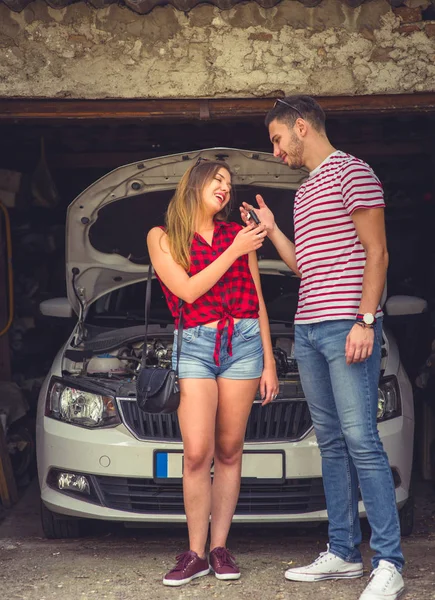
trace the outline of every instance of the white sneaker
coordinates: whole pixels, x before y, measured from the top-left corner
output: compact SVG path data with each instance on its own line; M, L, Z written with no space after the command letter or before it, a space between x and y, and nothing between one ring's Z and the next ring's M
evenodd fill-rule
M288 569L285 573L285 578L294 581L299 581L312 582L331 579L341 579L362 577L363 573L363 563L353 563L345 561L329 551L329 544L327 551L320 554L318 558L312 563L306 566Z
M404 582L402 576L393 563L384 560L380 560L378 567L371 573L370 581L366 588L360 597L360 600L395 600L400 597L404 590Z

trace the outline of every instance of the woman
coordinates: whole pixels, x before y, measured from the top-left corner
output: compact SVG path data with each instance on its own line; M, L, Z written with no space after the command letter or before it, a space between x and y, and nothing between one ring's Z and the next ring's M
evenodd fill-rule
M230 211L231 172L224 162L200 160L183 175L167 211L165 228L156 227L149 232L147 240L150 257L160 281L177 328L180 311L179 298L185 302L182 308L184 327L179 369L181 399L178 414L184 450L183 489L189 536L190 549L177 557L177 564L163 579L165 585L178 586L213 571L218 579L239 579L240 573L233 557L226 548L226 541L239 494L243 445L247 420L259 385L264 404L270 402L279 391L267 314L261 290L256 250L262 246L266 233L263 227L252 224L243 229L240 225L225 221ZM205 552L211 514L210 564ZM172 366L176 366L176 330ZM212 460L214 464L213 485L210 476Z

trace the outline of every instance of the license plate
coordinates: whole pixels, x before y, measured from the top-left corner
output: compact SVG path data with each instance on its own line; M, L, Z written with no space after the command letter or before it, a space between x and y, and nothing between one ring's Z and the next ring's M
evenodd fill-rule
M242 459L242 483L280 483L284 481L284 451L244 451ZM182 479L183 469L183 455L182 451L154 451L154 478L157 482L176 483L180 483ZM210 471L213 476L213 464Z

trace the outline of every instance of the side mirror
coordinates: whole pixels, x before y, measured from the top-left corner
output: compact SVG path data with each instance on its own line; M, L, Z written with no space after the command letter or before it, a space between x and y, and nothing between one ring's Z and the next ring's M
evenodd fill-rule
M385 308L387 315L392 316L400 316L421 314L427 312L428 306L427 301L421 298L412 296L402 295L395 295L397 296L392 296L386 301Z
M56 298L45 300L40 303L40 310L42 315L50 317L63 318L71 318L73 314L72 308L67 298L61 297L63 298Z

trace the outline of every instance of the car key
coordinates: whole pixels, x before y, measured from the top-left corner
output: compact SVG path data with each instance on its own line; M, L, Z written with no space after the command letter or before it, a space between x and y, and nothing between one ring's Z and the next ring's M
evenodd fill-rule
M259 225L260 223L260 221L257 215L253 209L251 209L248 213L249 217L247 218L252 218L252 219L256 225Z

